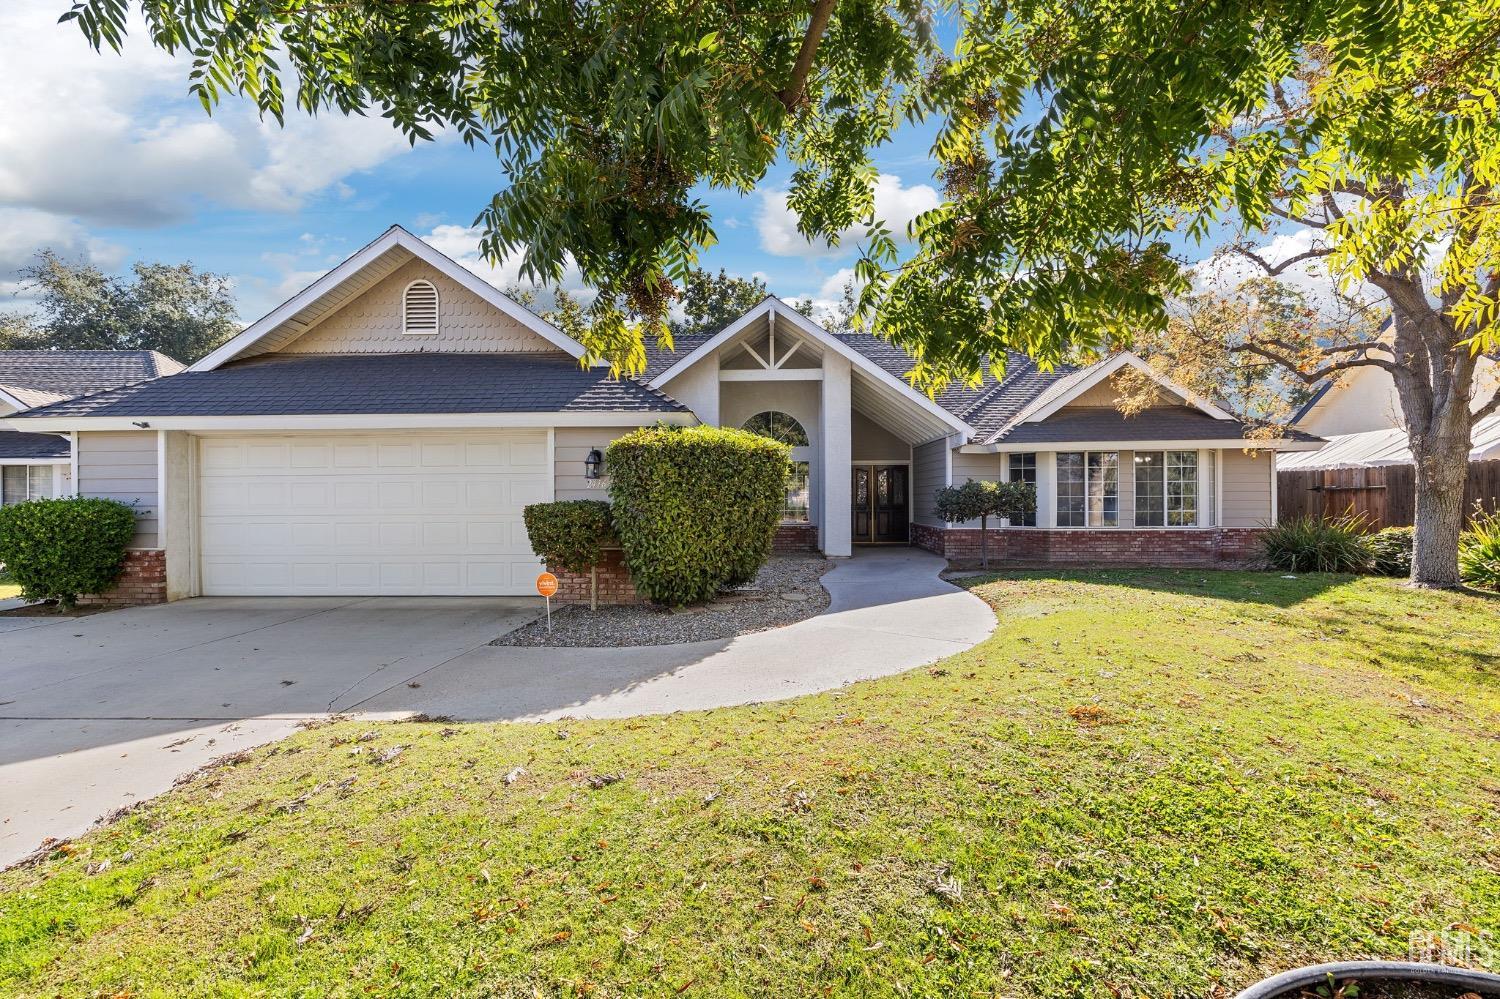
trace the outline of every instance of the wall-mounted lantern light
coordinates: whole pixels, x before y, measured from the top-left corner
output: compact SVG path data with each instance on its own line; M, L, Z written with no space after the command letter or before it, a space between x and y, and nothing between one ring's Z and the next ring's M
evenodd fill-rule
M586 478L592 480L600 479L604 464L604 457L598 447L590 450L585 460Z

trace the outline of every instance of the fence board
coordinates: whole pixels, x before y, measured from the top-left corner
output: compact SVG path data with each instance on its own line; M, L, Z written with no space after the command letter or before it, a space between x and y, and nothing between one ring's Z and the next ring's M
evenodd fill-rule
M1367 517L1372 529L1390 526L1410 526L1414 520L1415 494L1415 468L1409 465L1392 465L1367 468L1282 470L1278 472L1278 516L1282 521L1301 516L1337 516L1351 511ZM1500 459L1470 463L1464 503L1465 511L1472 510L1476 502L1491 512L1500 511Z

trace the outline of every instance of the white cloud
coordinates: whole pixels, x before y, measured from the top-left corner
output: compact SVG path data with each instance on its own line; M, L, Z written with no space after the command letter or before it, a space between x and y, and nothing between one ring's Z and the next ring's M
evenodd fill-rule
M513 252L497 265L484 258L479 249L481 228L446 224L436 226L421 239L480 277L502 290L512 287L548 291L521 277L521 253ZM575 263L569 258L565 265L561 286L576 297L586 301L593 297L593 291L587 287Z
M55 213L86 224L149 226L187 219L205 204L275 211L296 211L311 197L410 148L405 139L384 119L326 114L315 119L291 112L285 129L259 120L248 102L228 99L210 119L186 93L188 64L154 48L137 22L120 55L92 51L74 24L56 24L58 5L47 0L8 3L0 14L0 65L5 67L5 85L0 98L0 204Z
M1192 292L1196 294L1210 293L1230 294L1246 281L1267 276L1261 266L1239 253L1224 251L1194 265L1191 272ZM1330 275L1325 258L1319 257L1297 262L1286 268L1277 278L1280 283L1303 293L1313 307L1337 313L1336 280ZM1322 246L1317 232L1309 227L1276 234L1267 244L1253 248L1253 252L1273 267L1300 254ZM1351 292L1367 300L1379 300L1383 295L1372 286L1361 284Z
M808 241L797 229L797 215L787 206L787 191L761 191L761 204L756 220L762 249L779 256L812 257L833 257L849 254L853 243L865 235L865 226L854 226L841 233L839 246L835 247L820 241ZM896 175L880 174L877 181L874 194L876 216L898 239L903 238L907 225L920 214L940 205L939 195L933 187L923 184L907 187Z

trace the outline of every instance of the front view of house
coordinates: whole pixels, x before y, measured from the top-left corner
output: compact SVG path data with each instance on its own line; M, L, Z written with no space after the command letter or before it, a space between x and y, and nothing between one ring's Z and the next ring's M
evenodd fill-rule
M1043 372L1021 355L1010 357L1004 379L928 397L903 380L911 361L900 349L870 336L831 334L772 297L721 330L680 340L674 352L652 351L643 376L615 381L604 366L582 367L583 346L413 235L396 226L184 373L27 410L6 421L16 430L72 435L73 490L137 504L138 524L122 592L134 602L209 595L506 595L530 593L538 567L521 520L524 506L549 499L607 498L608 470L596 461L611 439L658 422L742 427L790 444L795 468L778 545L846 557L860 544L912 544L961 558L978 549L977 525L946 525L932 513L935 490L970 478L1035 482L1039 507L1027 523L993 527L990 552L1016 559L1207 564L1243 557L1257 529L1273 519L1276 450L1318 448L1318 439L1300 434L1245 447L1243 423L1162 379L1159 403L1128 419L1115 408L1114 374L1141 361L1123 354L1087 367Z

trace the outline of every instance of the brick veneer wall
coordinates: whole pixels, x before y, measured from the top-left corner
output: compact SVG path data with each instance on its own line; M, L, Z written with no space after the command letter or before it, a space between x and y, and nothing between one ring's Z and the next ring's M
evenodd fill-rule
M599 604L634 604L644 602L644 598L638 594L623 560L623 554L618 548L605 551L604 561L597 569L597 600ZM559 589L552 599L558 603L581 603L587 605L590 601L590 573L572 573L559 568L548 567L559 579Z
M1258 550L1259 529L1096 529L1057 530L1024 528L991 528L988 533L988 553L991 560L1021 562L1202 567L1246 564L1254 560ZM926 525L912 524L913 544L956 561L978 560L980 553L980 530L964 528L936 528Z
M773 542L773 551L777 553L809 552L817 550L817 528L811 525L792 525L778 525Z
M130 606L166 603L166 576L165 551L139 549L127 551L123 568L119 579L114 589L102 594L80 596L78 604L92 606Z

